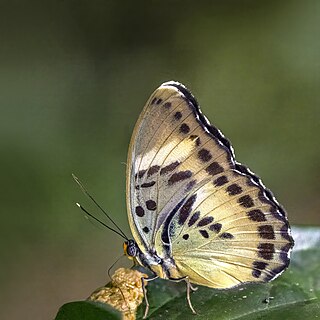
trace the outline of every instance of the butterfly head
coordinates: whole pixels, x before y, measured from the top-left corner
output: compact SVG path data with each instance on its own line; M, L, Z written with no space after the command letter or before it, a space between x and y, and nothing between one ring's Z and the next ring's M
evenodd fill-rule
M138 254L138 248L136 242L133 240L128 240L124 242L123 247L125 255L130 259L134 259Z

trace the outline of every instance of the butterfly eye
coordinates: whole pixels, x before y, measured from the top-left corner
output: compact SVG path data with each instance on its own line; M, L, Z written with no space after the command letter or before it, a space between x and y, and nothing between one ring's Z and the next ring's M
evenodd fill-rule
M129 257L135 257L137 254L137 247L136 243L132 240L129 240L125 242L124 245L123 244L125 254Z

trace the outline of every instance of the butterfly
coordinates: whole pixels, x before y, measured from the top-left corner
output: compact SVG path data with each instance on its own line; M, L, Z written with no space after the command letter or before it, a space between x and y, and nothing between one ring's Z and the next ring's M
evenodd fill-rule
M236 161L232 146L219 129L209 123L208 119L203 115L195 98L185 86L177 82L171 81L164 83L153 92L142 111L133 131L128 153L126 194L128 218L133 238L124 243L124 253L138 264L151 270L154 277L146 280L152 280L158 277L174 281L185 281L187 285L187 299L191 310L195 312L190 300L190 290L194 289L192 284L221 289L231 288L247 282L269 282L281 274L289 266L290 252L294 243L285 211L258 177L245 166ZM147 306L145 316L147 316L149 305L144 287L144 292Z

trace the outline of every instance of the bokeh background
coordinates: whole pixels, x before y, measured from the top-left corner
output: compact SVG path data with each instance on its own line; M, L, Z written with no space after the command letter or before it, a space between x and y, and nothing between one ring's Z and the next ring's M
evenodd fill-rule
M286 208L292 224L320 225L319 204L320 64L320 2L316 0L264 1L101 1L2 1L0 5L0 136L1 198L0 249L1 319L53 319L59 307L65 302L84 299L96 288L107 282L107 269L122 253L122 240L110 232L89 223L75 205L76 200L95 213L95 209L84 196L71 178L71 173L77 174L99 201L126 232L130 233L127 222L125 199L125 166L127 149L133 126L146 100L154 89L166 80L177 80L188 86L198 99L205 114L232 141L238 159L260 175ZM124 258L118 265L127 265Z

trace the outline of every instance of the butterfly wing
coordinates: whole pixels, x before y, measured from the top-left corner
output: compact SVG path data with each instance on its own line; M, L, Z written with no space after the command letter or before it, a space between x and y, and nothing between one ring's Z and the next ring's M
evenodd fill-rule
M211 126L201 113L195 99L185 87L174 81L162 85L150 97L136 125L129 150L127 191L129 222L135 239L142 250L153 248L160 257L173 257L181 276L188 276L192 282L218 288L226 288L248 281L267 281L279 274L289 264L289 253L293 243L285 214L272 195L262 184L260 180L245 167L236 162L229 142L216 128Z
M128 218L134 238L142 250L153 247L156 232L165 219L170 208L175 207L177 199L182 198L185 191L194 181L189 179L191 174L190 167L194 165L187 160L195 145L199 142L198 135L201 129L195 122L193 128L184 123L194 117L183 94L177 90L173 90L170 85L163 84L151 95L138 120L134 129L128 153L127 170L127 196Z

